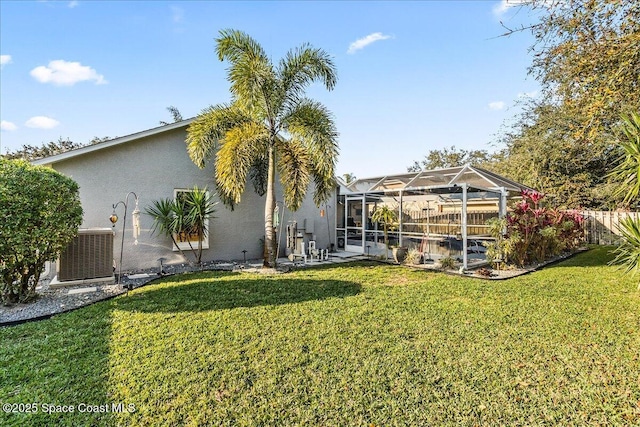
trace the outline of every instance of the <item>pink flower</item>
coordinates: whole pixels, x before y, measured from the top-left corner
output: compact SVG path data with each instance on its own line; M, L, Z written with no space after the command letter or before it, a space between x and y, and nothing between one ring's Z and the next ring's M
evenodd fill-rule
M526 200L530 200L533 204L537 206L537 204L546 196L542 193L538 192L534 190L523 190L521 194L522 194L522 197Z
M521 202L516 203L514 210L515 211L520 214L526 212L529 208L530 207L528 202L526 200L522 200Z

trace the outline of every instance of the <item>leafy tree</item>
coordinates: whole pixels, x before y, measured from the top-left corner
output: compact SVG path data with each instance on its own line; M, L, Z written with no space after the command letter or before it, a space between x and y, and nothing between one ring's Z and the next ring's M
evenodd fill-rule
M10 151L5 154L3 158L10 159L19 159L31 161L47 157L83 147L83 144L73 142L68 139L64 140L61 136L57 141L51 141L40 146L25 144L21 148L14 151Z
M307 44L290 51L276 66L257 42L245 33L234 30L222 30L216 41L218 58L229 62L228 76L232 98L231 103L212 106L202 112L189 127L187 141L188 152L195 164L202 168L207 160L215 154L215 179L220 199L231 208L241 201L247 179L251 180L257 193L266 195L264 215L265 224L264 265L270 267L276 265L276 242L273 222L275 205L275 177L279 174L287 207L294 211L300 207L311 180L315 183L314 201L318 205L327 200L335 186L334 172L338 154L337 133L331 114L322 104L305 97L305 90L313 81L320 81L330 91L336 85L336 69L328 54Z
M371 216L371 221L381 223L383 224L384 235L385 251L385 259L389 258L388 257L388 231L396 225L398 220L397 213L394 209L392 209L387 205L383 205L377 207L374 211Z
M453 146L439 150L430 150L423 160L419 161L415 161L413 165L408 167L408 172L418 172L422 170L430 170L440 168L444 168L460 166L469 163L477 165L483 165L490 161L491 155L485 150L470 150L460 149Z
M87 144L73 142L67 138L65 141L61 136L57 141L51 141L38 146L27 144L23 145L21 148L14 151L9 151L4 155L0 155L0 157L8 159L20 159L30 161L48 157L84 147L88 145L92 145L112 139L109 137L103 137L101 138L96 136Z
M173 244L184 258L188 259L176 240L176 236L184 235L193 254L196 265L200 265L202 256L202 243L208 234L207 221L216 212L215 205L218 203L213 201L213 196L208 193L207 189L199 189L196 185L191 191L179 193L183 196L175 200L167 198L153 201L151 206L146 208L145 212L154 218L153 232L158 232L170 238ZM193 235L197 236L198 246L194 248L189 237Z
M6 160L0 158L0 247L0 290L3 303L27 302L35 297L35 289L46 261L53 260L77 233L83 214L79 197L78 185L72 180L49 168L33 166L23 160Z
M180 112L177 108L173 106L166 107L172 116L174 124L175 123L183 120L183 118ZM160 125L167 125L170 123L163 121L159 121Z
M530 71L542 85L543 92L548 99L559 99L561 107L578 119L574 131L577 139L596 139L604 133L608 135L617 123L622 112L637 110L640 99L640 1L602 0L536 0L531 3L534 9L543 12L541 21L532 27L536 42L532 48L535 53Z
M533 61L529 71L542 85L542 97L525 105L524 112L505 135L507 161L499 166L511 177L541 189L549 194L551 202L556 205L604 208L617 204L621 199L612 196L612 187L605 177L617 161L616 149L612 142L621 113L640 110L640 24L640 2L612 0L530 0L522 3L541 18L529 27L536 39L531 49Z
M516 125L503 136L506 147L503 162L494 162L489 168L524 184L537 189L546 194L548 203L557 207L573 207L606 208L616 204L617 200L612 195L612 186L607 178L611 165L618 161L614 146L607 142L576 138L572 130L577 124L575 118L559 106L542 103L524 110Z

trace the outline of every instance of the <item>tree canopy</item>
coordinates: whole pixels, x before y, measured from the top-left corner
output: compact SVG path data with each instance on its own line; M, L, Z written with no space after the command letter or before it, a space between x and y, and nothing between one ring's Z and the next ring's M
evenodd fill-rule
M522 4L541 14L539 21L529 27L536 39L531 49L533 60L529 72L541 83L542 93L539 98L528 102L514 124L503 136L506 161L496 166L497 171L550 194L549 201L558 206L608 208L620 203L622 199L613 193L613 185L606 177L619 160L619 151L614 142L617 130L621 125L621 116L640 110L640 2L612 0L533 0Z
M469 163L477 165L483 165L490 161L492 157L487 150L471 150L459 149L453 146L437 150L430 150L426 156L420 161L415 161L414 164L407 168L408 172L417 172L423 170L430 170L440 168L444 168L460 166Z
M71 141L69 138L65 139L61 137L56 141L49 141L51 142L41 144L40 146L28 144L24 144L21 148L11 151L7 151L6 155L0 155L1 158L12 160L18 159L31 161L52 156L87 146L97 144L113 138L107 137L109 136L100 138L96 136L88 143L79 143Z

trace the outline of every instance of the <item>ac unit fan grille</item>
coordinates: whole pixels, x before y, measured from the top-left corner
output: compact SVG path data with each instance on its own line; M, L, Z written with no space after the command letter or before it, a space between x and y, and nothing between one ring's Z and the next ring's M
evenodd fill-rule
M82 280L95 278L110 277L113 273L113 234L111 231L105 232L94 232L82 230L62 252L59 259L58 266L58 281Z

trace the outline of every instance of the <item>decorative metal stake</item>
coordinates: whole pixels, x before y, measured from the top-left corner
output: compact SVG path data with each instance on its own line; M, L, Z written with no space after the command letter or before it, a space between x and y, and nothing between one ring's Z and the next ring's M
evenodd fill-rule
M124 207L123 227L121 243L120 260L118 268L118 277L117 284L121 284L122 270L123 250L126 226L126 221L128 206L128 200L130 195L133 195L136 203L136 206L132 214L134 223L133 225L134 231L135 244L137 244L137 238L140 229L139 220L140 212L138 208L138 196L133 192L129 192L126 196L124 200L112 205L113 211L109 219L113 225L111 226L114 228L117 221L118 221L118 217L116 213L116 209L121 203Z

